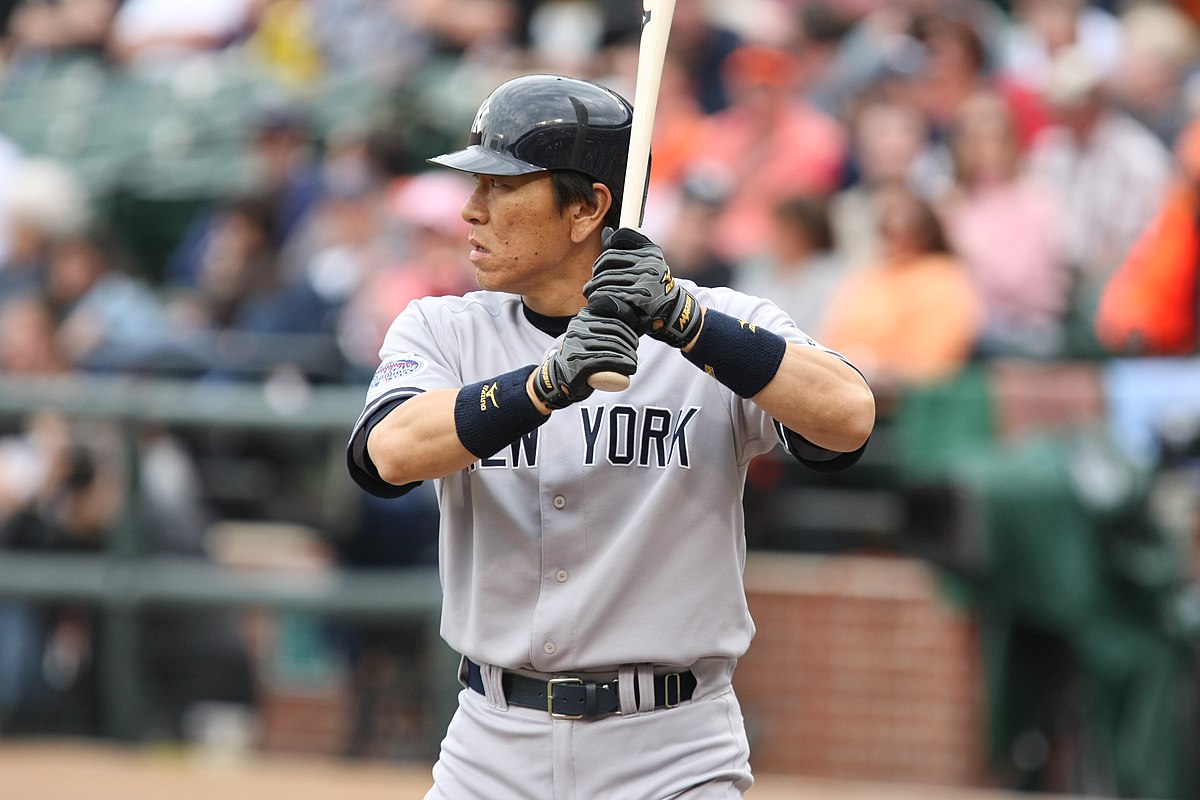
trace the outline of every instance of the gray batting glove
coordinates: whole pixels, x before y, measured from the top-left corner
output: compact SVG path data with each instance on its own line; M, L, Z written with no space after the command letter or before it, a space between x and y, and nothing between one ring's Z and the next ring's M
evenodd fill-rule
M698 333L702 319L699 305L694 295L675 282L658 245L636 230L623 228L605 234L605 249L594 264L592 278L582 287L590 308L600 314L626 320L639 335L647 334L678 348L686 346Z
M637 368L637 336L627 324L615 318L600 315L585 307L570 322L559 349L548 356L539 368L534 380L534 390L539 400L551 409L560 409L587 398L594 391L587 379L596 372L611 371L627 376L633 375Z

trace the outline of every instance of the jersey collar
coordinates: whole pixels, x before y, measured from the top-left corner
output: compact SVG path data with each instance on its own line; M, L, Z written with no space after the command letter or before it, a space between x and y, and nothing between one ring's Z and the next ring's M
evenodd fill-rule
M552 337L561 336L566 330L572 316L547 316L534 311L522 302L522 309L525 317L534 327Z

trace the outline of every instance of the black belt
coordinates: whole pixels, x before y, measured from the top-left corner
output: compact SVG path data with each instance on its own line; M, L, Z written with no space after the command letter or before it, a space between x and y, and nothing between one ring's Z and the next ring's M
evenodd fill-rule
M507 704L547 711L552 718L589 719L619 713L620 705L619 685L616 679L603 683L588 682L578 677L563 677L544 680L506 671L502 674L502 686ZM692 672L687 670L654 676L654 709L672 708L691 698L697 685L697 680ZM468 687L481 694L485 694L480 666L466 658L468 669ZM638 694L638 685L635 680L634 687L635 699Z

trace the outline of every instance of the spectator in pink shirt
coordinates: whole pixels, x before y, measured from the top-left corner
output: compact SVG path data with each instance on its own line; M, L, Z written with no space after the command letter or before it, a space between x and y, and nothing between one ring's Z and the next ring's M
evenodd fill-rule
M846 153L846 135L838 122L802 99L797 88L797 66L792 56L784 50L758 45L747 45L735 51L726 59L723 75L733 104L713 117L701 135L705 143L701 159L706 170L715 166L727 172L733 188L718 222L716 240L723 246L720 255L730 261L740 261L757 249L768 235L773 207L782 199L800 194L829 193L837 186Z
M1012 114L1004 99L991 91L978 91L960 106L949 130L956 182L942 199L941 208L950 242L963 261L983 300L987 320L978 346L981 352L1046 357L1058 354L1062 345L1062 325L1072 281L1066 245L1064 212L1053 189L1023 171L1019 138Z

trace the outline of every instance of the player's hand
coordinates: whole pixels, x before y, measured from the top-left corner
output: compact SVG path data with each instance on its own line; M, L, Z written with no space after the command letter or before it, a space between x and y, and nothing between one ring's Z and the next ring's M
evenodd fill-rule
M694 295L675 282L658 245L636 230L622 228L606 234L605 249L594 264L592 277L582 288L591 309L603 315L625 319L638 334L647 334L680 349L692 341L699 331L702 319L700 307Z
M539 400L551 409L560 409L587 398L594 391L587 379L596 372L609 371L631 377L637 370L637 334L624 322L615 318L598 314L586 307L570 322L559 349L548 356L539 368L533 382L534 390Z

